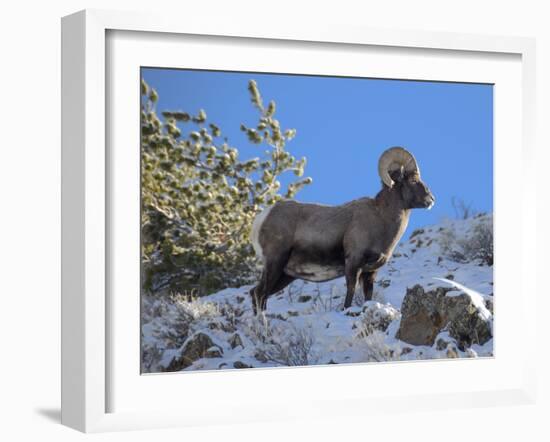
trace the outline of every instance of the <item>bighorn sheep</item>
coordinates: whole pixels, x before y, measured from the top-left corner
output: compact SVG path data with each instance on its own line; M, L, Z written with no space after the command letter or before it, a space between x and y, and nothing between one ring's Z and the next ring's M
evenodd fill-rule
M362 282L365 299L370 301L377 270L387 262L407 226L411 208L431 208L436 200L426 185L421 181L419 168L413 155L402 147L394 147L385 151L379 159L378 172L382 181L382 190L373 198L364 197L339 206L329 206L301 203L290 200L281 201L259 213L252 226L251 238L256 254L263 260L263 269L259 283L251 290L254 312L265 310L269 296L281 290L296 279L320 282L337 278L345 275L347 291L343 308L350 308L358 279Z

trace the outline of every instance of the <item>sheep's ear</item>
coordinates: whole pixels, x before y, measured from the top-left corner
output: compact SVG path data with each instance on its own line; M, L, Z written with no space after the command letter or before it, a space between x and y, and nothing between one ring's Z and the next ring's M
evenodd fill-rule
M405 174L404 167L401 167L397 169L391 172L390 171L390 176L394 182L399 182L403 181Z

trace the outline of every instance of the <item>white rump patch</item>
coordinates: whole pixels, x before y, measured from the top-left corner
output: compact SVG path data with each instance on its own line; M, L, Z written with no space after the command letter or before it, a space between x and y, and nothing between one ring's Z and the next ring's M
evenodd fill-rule
M251 241L257 257L261 259L264 263L264 257L262 249L260 244L259 237L260 231L263 224L273 207L274 206L270 206L258 214L255 218L252 225L251 236Z

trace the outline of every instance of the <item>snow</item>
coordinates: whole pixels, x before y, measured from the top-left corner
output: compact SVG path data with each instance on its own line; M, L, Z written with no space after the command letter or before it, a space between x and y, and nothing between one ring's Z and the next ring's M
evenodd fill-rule
M266 312L258 317L253 314L249 292L252 286L229 288L199 299L190 299L176 295L170 298L143 297L142 343L143 353L142 369L146 372L162 371L180 354L187 339L198 332L206 333L222 351L222 357L201 358L183 371L229 369L242 364L254 367L368 362L447 358L447 349L439 350L434 346L414 346L394 338L399 326L401 305L407 289L419 283L426 290L449 285L454 288L446 296L468 295L483 317L492 321L492 315L485 305L485 300L493 297L493 268L476 262L456 262L443 255L440 243L441 237L451 230L458 237L466 237L477 222L493 223L491 214L465 220L444 220L438 225L426 227L398 244L390 261L378 272L372 301L364 302L362 290L357 287L353 306L343 311L346 290L344 277L319 284L297 280L283 291L269 298ZM492 356L493 340L481 346L477 344L463 351L456 349L459 357ZM230 341L236 333L243 344L231 346ZM442 332L441 336L447 343L453 340Z

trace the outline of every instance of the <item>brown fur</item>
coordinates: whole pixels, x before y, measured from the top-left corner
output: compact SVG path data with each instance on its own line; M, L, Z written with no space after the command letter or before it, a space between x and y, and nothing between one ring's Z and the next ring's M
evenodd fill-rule
M372 287L376 271L388 261L407 226L411 208L428 208L434 201L434 197L416 173L406 174L401 170L390 174L395 183L391 189L385 185L375 198L361 198L339 206L329 206L301 203L289 200L277 203L261 225L259 239L264 258L264 267L259 283L251 292L255 312L265 310L268 296L281 290L297 278L316 281L329 280L345 275L347 290L344 309L351 305L359 274L361 274L365 299L372 299Z

